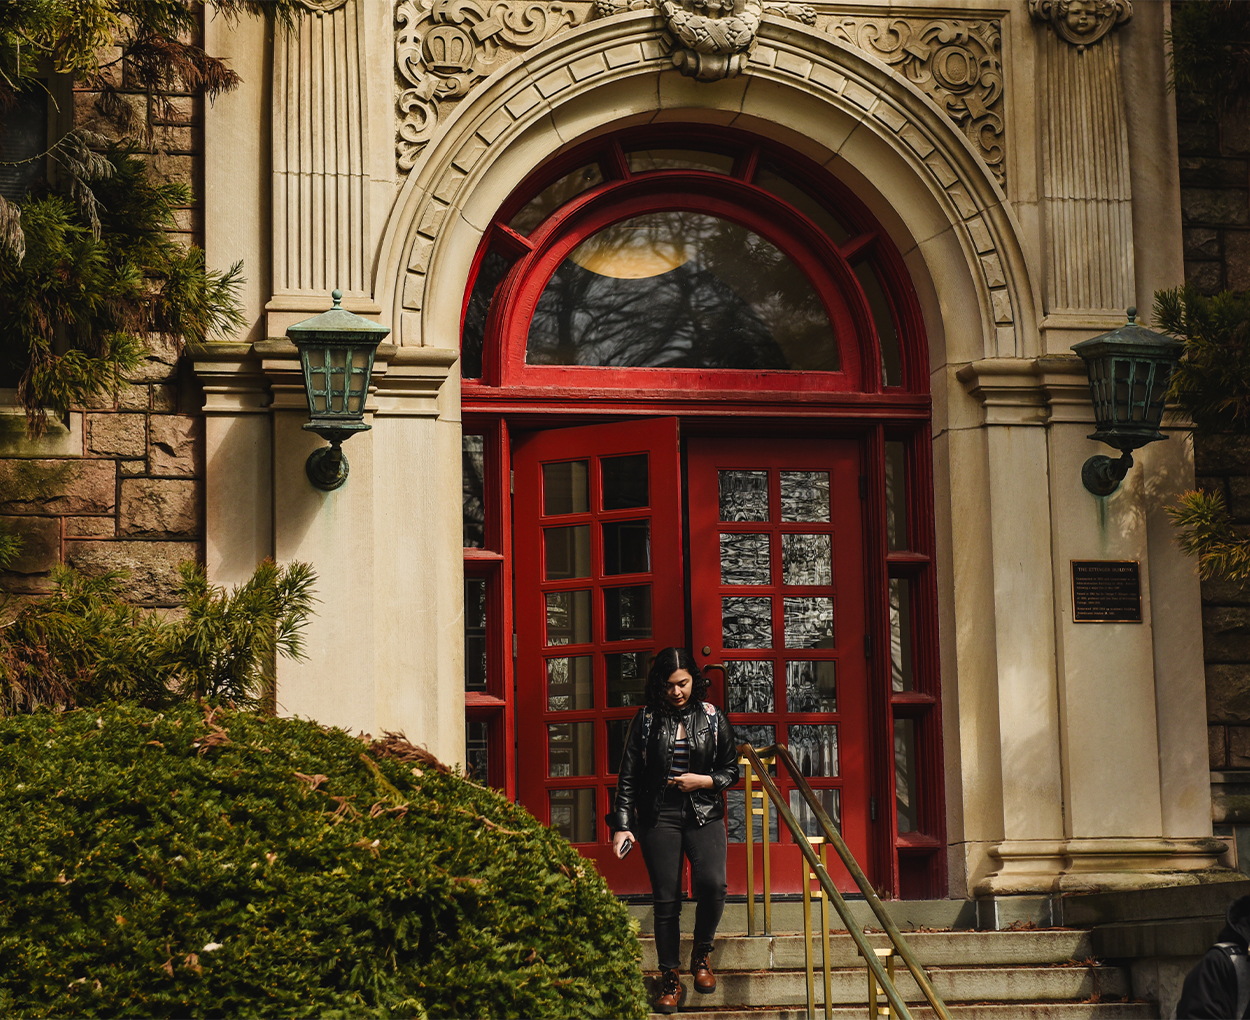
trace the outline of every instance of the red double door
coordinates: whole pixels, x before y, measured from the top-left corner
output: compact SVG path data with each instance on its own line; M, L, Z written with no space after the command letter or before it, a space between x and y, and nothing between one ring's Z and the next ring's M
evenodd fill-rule
M641 854L617 861L604 818L612 805L625 734L643 699L649 659L660 647L684 645L703 663L714 663L710 699L726 710L739 742L786 743L862 865L870 868L870 788L860 445L850 440L688 438L683 452L676 418L536 432L518 443L513 451L518 792L527 809L572 840L621 894L650 891ZM745 893L745 798L740 784L728 793L729 892ZM773 812L772 887L781 893L801 890L800 855ZM784 774L777 781L811 835L819 831Z

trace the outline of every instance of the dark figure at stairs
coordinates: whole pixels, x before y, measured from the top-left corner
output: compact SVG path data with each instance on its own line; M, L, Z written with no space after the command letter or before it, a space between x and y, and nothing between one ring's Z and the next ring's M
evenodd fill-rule
M1232 901L1227 911L1226 924L1217 941L1185 979L1176 1015L1179 1020L1190 1018L1242 1018L1250 1016L1250 958L1247 954L1247 946L1250 941L1250 895Z

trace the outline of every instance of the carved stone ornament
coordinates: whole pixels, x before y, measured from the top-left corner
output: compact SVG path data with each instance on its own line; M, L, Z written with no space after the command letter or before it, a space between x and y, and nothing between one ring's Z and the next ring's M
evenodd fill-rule
M1005 182L1004 111L1004 79L1001 61L1001 24L996 20L865 17L846 17L831 23L828 30L834 37L878 58L926 93L964 133L1001 185Z
M332 12L346 5L349 0L298 0L300 5L312 12L321 15Z
M703 81L714 81L738 75L745 69L757 36L761 17L765 12L808 25L815 25L815 10L805 4L767 0L624 0L595 0L595 14L606 16L628 10L638 10L655 7L666 21L668 32L675 41L672 62L684 75Z
M1049 22L1059 37L1083 51L1087 47L1100 40L1115 25L1129 20L1132 15L1132 0L1029 0L1029 9L1035 19Z
M578 16L570 6L562 3L510 3L506 0L403 0L396 6L396 63L401 91L397 103L400 115L396 157L400 170L409 171L436 129L441 106L464 96L477 81L517 54L577 23Z

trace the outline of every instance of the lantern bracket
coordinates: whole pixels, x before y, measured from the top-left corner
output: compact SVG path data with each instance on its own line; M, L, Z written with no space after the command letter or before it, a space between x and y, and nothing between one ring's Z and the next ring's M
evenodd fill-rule
M334 491L345 483L349 474L349 463L341 448L342 439L332 440L329 447L321 447L313 451L306 460L306 475L313 486L323 491Z
M1112 495L1135 462L1130 451L1125 451L1117 460L1104 455L1094 455L1083 464L1081 477L1085 488L1092 494L1102 497Z

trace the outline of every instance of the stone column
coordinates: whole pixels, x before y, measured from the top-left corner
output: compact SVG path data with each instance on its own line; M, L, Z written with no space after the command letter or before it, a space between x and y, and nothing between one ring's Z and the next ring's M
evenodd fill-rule
M1048 472L1044 400L1036 385L1031 360L987 359L962 368L956 376L982 404L987 461L984 478L990 516L994 597L992 625L995 639L1002 796L1002 840L991 852L997 871L974 884L973 892L1016 893L1046 888L1062 870L1061 847L1064 834L1060 725L1056 672L1051 563L1051 512L1045 480Z
M268 383L250 345L235 343L208 343L196 350L193 365L204 392L205 440L205 511L206 565L210 581L220 585L240 584L250 578L261 560L273 556L272 469L272 428L269 407Z
M375 590L374 567L377 557L387 555L375 542L373 510L373 432L362 432L343 446L351 468L347 483L333 492L322 492L310 483L304 470L308 454L326 442L302 427L309 419L298 352L290 340L269 340L254 345L272 391L274 556L279 563L308 562L317 573L315 614L305 630L305 660L279 659L276 670L276 701L278 714L305 717L352 732L379 733L375 699L374 642L373 625L375 600L384 596ZM370 422L373 402L366 405L365 422Z
M998 645L999 726L1003 738L1004 840L989 854L998 864L972 890L980 896L1137 888L1200 881L1197 872L1214 868L1224 846L1210 838L1209 794L1203 791L1202 676L1193 646L1198 602L1192 579L1186 584L1174 550L1164 548L1157 518L1165 501L1184 483L1186 452L1180 448L1155 454L1158 465L1178 460L1166 473L1147 472L1140 462L1111 497L1098 498L1085 491L1080 476L1084 459L1104 449L1086 438L1094 422L1083 363L1073 356L975 362L959 371L959 378L985 407L995 567L995 629ZM1084 624L1073 621L1070 566L1073 560L1133 560L1141 565L1143 623ZM1177 606L1170 587L1178 583L1191 602ZM1168 605L1156 629L1155 606Z
M313 487L305 475L305 459L324 441L302 428L309 416L297 349L286 339L247 344L207 344L193 363L206 393L208 565L214 583L237 583L250 576L258 560L271 555L280 563L307 562L315 569L317 605L305 631L306 660L279 659L276 665L276 708L280 714L306 717L353 732L401 731L448 763L464 761L463 637L460 532L460 426L457 379L451 372L457 350L380 345L365 420L373 426L344 445L351 472L344 486L328 494Z
M376 550L372 577L376 603L373 637L376 684L376 717L381 728L402 731L447 763L464 762L463 568L461 547L461 453L458 377L449 374L459 352L450 348L398 347L388 357L376 385L372 438L374 449L373 531Z

